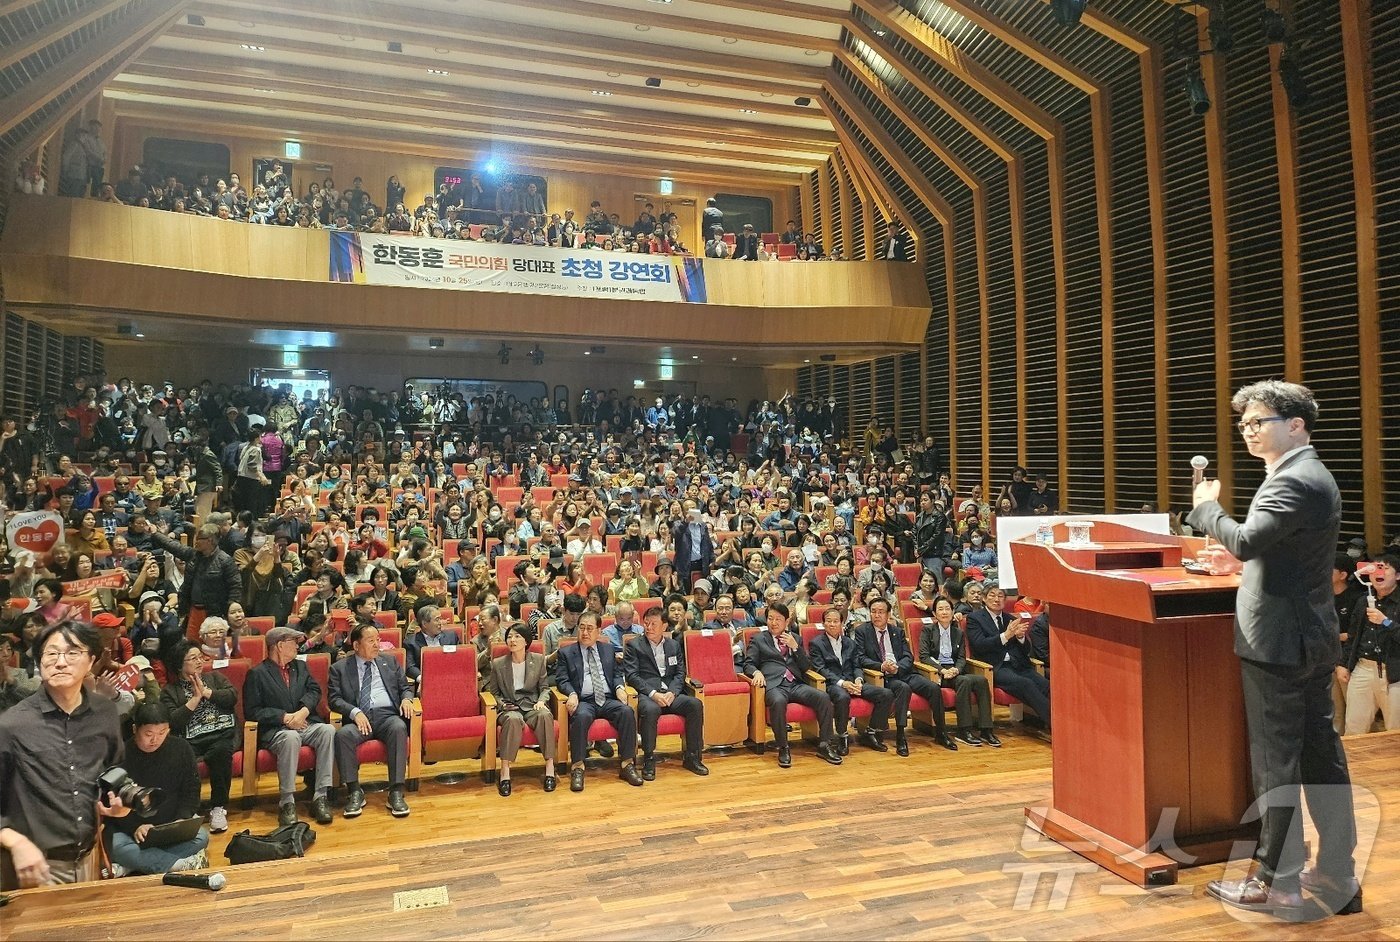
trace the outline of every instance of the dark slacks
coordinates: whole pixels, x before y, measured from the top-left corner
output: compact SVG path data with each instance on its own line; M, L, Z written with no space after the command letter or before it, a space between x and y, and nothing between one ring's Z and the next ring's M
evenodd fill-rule
M581 763L587 755L589 729L595 720L604 719L613 725L617 732L618 752L623 763L632 761L636 755L637 732L636 715L626 703L610 696L599 706L592 698L581 699L575 712L569 719L570 751L570 763Z
M357 754L358 745L376 738L385 744L390 787L401 787L405 784L406 771L408 724L396 709L388 708L376 708L368 712L368 718L372 728L369 736L361 733L352 719L347 718L344 725L335 733L335 747L336 761L342 781L348 784L358 782L360 763Z
M226 807L229 800L232 778L232 759L235 748L235 740L231 732L219 732L187 740L195 754L196 759L203 759L207 768L210 785L210 803L212 807Z
M703 750L703 701L689 695L679 694L669 706L661 706L648 696L638 695L639 731L644 755L652 755L655 750L659 717L664 714L683 716L685 725L684 748L686 755L699 756Z
M892 690L869 683L863 683L859 698L872 702L873 708L869 720L869 729L876 732L884 731L887 727L890 713L895 697ZM851 695L846 690L837 685L828 684L826 690L834 711L834 726L838 735L846 735L850 719Z
M955 695L955 708L958 727L962 729L975 728L989 730L993 728L991 691L985 677L976 673L965 673L942 681L942 686L953 690ZM976 704L976 716L974 720L973 700Z
M1262 810L1260 838L1254 856L1259 866L1261 879L1284 890L1296 890L1305 859L1299 807L1301 789L1319 834L1318 870L1341 881L1353 876L1353 855L1356 843L1355 819L1347 763L1340 739L1333 726L1332 684L1333 663L1287 666L1241 659L1241 666L1253 784Z
M1004 664L995 667L994 682L996 686L1019 700L1037 714L1047 727L1051 726L1050 684L1048 680L1033 670L1018 670Z
M834 713L831 699L824 693L805 683L790 683L785 681L779 685L766 687L765 702L768 712L769 723L778 746L783 748L788 744L787 721L787 704L794 701L813 710L819 723L819 738L822 743L829 743L834 733Z
M942 707L941 692L938 686L920 674L913 673L903 678L890 675L884 675L884 685L895 693L894 712L896 727L901 730L907 728L910 694L917 693L930 703L932 716L937 731L942 732L946 730L946 723Z

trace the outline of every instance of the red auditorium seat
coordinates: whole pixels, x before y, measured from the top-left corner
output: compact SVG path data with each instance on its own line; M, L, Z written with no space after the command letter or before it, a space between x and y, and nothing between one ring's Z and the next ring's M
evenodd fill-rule
M412 764L474 757L481 748L481 768L484 773L495 764L487 759L494 754L495 730L493 703L480 695L478 688L477 651L473 645L459 645L448 648L425 648L422 652L419 704L421 747Z
M751 698L750 683L735 668L729 637L725 632L688 631L683 635L688 681L698 685L689 691L704 701L704 740L706 747L732 745L743 741L749 734L748 728Z

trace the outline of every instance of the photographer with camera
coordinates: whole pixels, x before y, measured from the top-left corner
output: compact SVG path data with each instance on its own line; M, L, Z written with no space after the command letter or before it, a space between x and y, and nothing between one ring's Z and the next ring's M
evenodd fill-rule
M0 715L0 866L0 890L96 879L96 862L92 852L97 834L97 816L120 818L130 812L118 796L106 797L99 793L98 780L122 755L117 706L109 699L87 692L84 682L101 654L101 639L90 625L65 620L43 627L32 646L39 668L41 690Z
M121 796L124 802L138 811L118 821L106 833L108 851L117 876L132 874L158 874L207 866L208 830L201 826L192 838L180 839L161 836L169 829L161 827L193 818L197 813L201 785L192 746L180 736L171 736L170 714L163 704L152 702L139 705L133 715L134 730L125 745L124 767L110 769L101 779L102 786Z

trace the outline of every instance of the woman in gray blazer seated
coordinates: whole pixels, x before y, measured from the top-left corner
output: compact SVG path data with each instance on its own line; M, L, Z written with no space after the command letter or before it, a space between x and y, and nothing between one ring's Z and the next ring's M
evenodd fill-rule
M511 794L511 767L521 746L524 728L528 725L534 732L545 762L544 791L553 792L557 784L554 765L556 736L554 715L549 708L551 690L547 683L549 676L544 655L530 652L529 648L534 639L534 631L526 623L515 623L506 628L505 639L510 652L492 661L490 688L497 698L498 710L500 768L497 792L504 798Z

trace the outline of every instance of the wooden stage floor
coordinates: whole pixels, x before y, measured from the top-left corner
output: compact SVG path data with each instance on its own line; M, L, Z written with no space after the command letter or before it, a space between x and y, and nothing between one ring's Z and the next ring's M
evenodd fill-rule
M856 749L842 768L828 767L803 746L794 748L794 768L779 771L773 751L760 758L744 751L708 759L712 776L701 781L670 761L661 765L657 781L636 790L616 779L613 763L591 774L584 794L540 792L537 765L517 767L515 795L502 800L476 777L451 787L426 778L406 821L390 819L376 793L363 817L318 828L319 840L306 859L223 869L230 883L219 894L162 887L154 877L18 893L0 913L0 937L18 939L493 939L862 938L875 939L1391 939L1400 938L1400 830L1379 806L1400 807L1400 734L1376 734L1347 740L1354 780L1376 796L1358 809L1363 845L1376 835L1365 878L1367 913L1300 926L1237 918L1204 895L1204 882L1221 874L1222 866L1183 869L1179 886L1150 893L1136 889L1024 829L1023 807L1050 796L1049 746L1032 736L1008 732L1005 748L946 751L915 735L910 759ZM395 913L395 892L445 886L447 905ZM274 808L231 813L232 829L270 830L275 824ZM227 834L210 845L220 864ZM1104 768L1104 786L1112 787L1112 768Z

